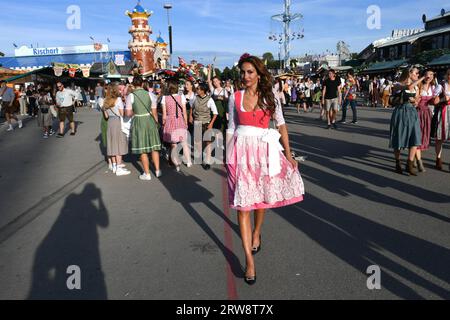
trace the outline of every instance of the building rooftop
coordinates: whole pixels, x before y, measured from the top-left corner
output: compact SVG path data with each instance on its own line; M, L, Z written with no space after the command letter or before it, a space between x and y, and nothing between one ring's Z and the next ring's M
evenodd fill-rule
M441 14L430 19L427 19L426 22L428 22L440 19L443 17L450 16L450 11L446 11L443 15Z
M91 65L97 62L108 62L111 56L118 54L123 55L125 62L132 59L129 51L112 51L108 53L82 53L76 54L54 55L35 56L17 57L0 57L0 63L4 68L25 69L36 69L50 66L56 62L70 64Z
M381 48L404 43L408 43L412 44L413 43L420 38L421 38L450 31L450 25L447 25L442 27L435 29L420 32L413 35L409 36L402 37L398 39L384 39L381 41L374 43L374 47Z
M137 5L136 6L133 11L136 12L138 12L143 13L147 11L139 4Z

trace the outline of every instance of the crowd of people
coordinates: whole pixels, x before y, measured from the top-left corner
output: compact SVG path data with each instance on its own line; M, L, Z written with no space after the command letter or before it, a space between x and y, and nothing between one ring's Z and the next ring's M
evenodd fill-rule
M392 115L390 127L390 147L394 149L396 164L396 172L402 174L403 170L400 157L401 149L409 149L406 167L406 172L413 176L417 175L416 167L419 172L425 172L425 167L422 160L423 152L429 148L431 139L435 140L435 153L436 157L435 168L439 170L443 170L442 152L443 148L443 142L450 139L450 68L447 72L443 83L438 83L434 70L421 70L415 65L403 71L398 81L392 86L392 103L395 108Z
M105 88L106 96L101 106L102 112L102 133L110 169L118 176L130 175L122 161L122 157L129 153L140 157L143 172L138 179L145 181L151 180L150 163L154 168L154 175L158 178L162 176L160 157L164 154L167 162L179 171L183 161L188 169L192 166L190 138L192 131L200 130L201 140L194 140L194 153L197 142L204 151L203 168L209 171L212 154L211 143L217 144L223 148L216 148L215 152L223 152L227 154L226 166L228 186L229 206L237 210L243 247L246 258L245 282L252 286L256 281L256 271L254 255L261 250L261 232L266 209L286 206L303 200L304 188L297 162L294 158L290 148L288 133L283 115L282 106L272 82L272 78L260 58L244 54L239 61L242 76L240 84L224 83L212 73L213 67L209 67L207 81L197 83L190 80L182 80L173 78L162 81L162 86L143 79L139 76L134 76L132 83L112 83ZM214 141L204 141L203 137L209 132ZM253 210L255 215L255 224L252 229L251 214ZM182 152L182 159L178 158L178 152ZM271 128L271 120L277 129ZM126 128L131 119L131 126Z
M276 82L274 88L278 97L286 109L290 105L294 105L298 114L302 110L305 112L313 112L316 107L319 111L319 120L323 120L327 121L326 129L337 129L337 117L338 111L342 109L342 117L339 123L346 124L347 109L350 105L353 115L352 124L357 124L357 94L361 92L360 82L351 70L342 78L337 74L335 70L331 69L323 76L299 78L297 79L289 78L284 81L280 79Z
M150 164L153 163L155 176L159 178L162 174L159 163L160 157L165 158L169 165L174 167L176 171L180 171L183 163L189 168L193 166L192 157L192 137L196 135L194 128L199 128L198 139L194 139L194 150L205 150L202 165L205 170L209 170L213 161L213 142L221 148L215 148L215 156L221 159L217 153L225 151L224 142L224 135L229 123L228 106L231 96L236 90L229 80L223 84L221 80L213 74L213 69L210 65L207 80L203 82L186 79L169 78L158 81L145 80L138 76L134 77L131 83L122 82L108 84L105 89L106 98L100 103L103 114L102 121L102 139L107 151L109 169L120 176L130 174L121 161L122 157L128 153L139 155L143 168L143 172L138 178L142 180L151 181ZM203 137L209 129L211 133L211 138L204 141ZM174 156L178 151L182 151L183 159ZM131 122L133 118L129 133L124 128ZM178 145L181 150L177 150Z
M363 105L376 106L380 100L383 108L392 107L389 145L394 151L395 171L403 175L403 168L400 158L402 148L409 150L405 171L414 176L426 170L421 157L435 140L436 169L443 170L442 153L443 142L450 139L450 69L441 84L432 70L422 70L415 66L405 69L395 80L359 77L349 70L342 79L332 68L324 78L274 80L259 58L244 54L239 61L241 76L239 81L223 81L214 75L213 66L209 66L206 81L172 78L153 81L134 75L132 82L114 82L103 86L99 82L88 99L81 88L66 88L62 82L57 82L55 88L42 86L28 87L24 94L15 92L3 82L0 90L1 104L11 130L13 119L23 126L15 114L24 112L37 117L45 139L54 134L53 121L56 117L59 122L57 137L64 137L66 123L68 119L70 136L76 135L74 113L79 106L91 107L101 112L101 125L102 141L109 170L117 176L131 175L123 160L124 155L131 154L140 158L142 169L139 180L152 181L151 166L157 179L162 176L161 159L179 172L183 164L188 168L192 167L196 150L201 150L200 160L204 170L209 170L216 159L225 153L230 207L237 210L246 262L245 280L249 285L256 282L254 255L261 249L261 229L266 209L284 206L303 200L304 188L295 156L291 151L284 116L286 109L292 107L294 112L313 112L314 108L320 110L318 118L327 122L326 129L337 129L337 113L342 108L341 124L345 124L349 105L352 110L352 123L357 124L358 96ZM251 227L250 214L255 211L255 227ZM26 103L20 102L26 96Z
M17 122L18 128L23 128L22 118L37 118L38 124L43 127L43 138L47 138L56 132L52 129L50 123L54 119L59 118L58 111L58 107L56 97L60 91L56 83L43 83L24 85L17 85L13 87L8 86L6 82L3 81L0 88L0 118L5 118L8 124L7 131L13 131ZM66 100L65 105L70 100L70 104L73 108L71 113L75 113L78 107L91 107L100 110L99 104L105 96L105 91L102 84L98 83L96 87L86 87L71 85L66 92L70 92L70 99Z
M401 149L409 149L405 172L413 176L417 175L417 171L426 172L422 159L423 152L429 149L431 141L435 140L436 169L443 170L442 151L443 142L448 140L450 136L450 101L450 70L446 73L445 78L440 81L434 70L424 70L419 65L404 69L401 74L374 77L364 76L356 77L352 71L347 72L344 78L337 76L335 70L329 69L327 78L318 78L314 80L309 78L298 80L293 79L281 80L275 85L277 92L285 107L290 103L295 105L299 114L301 109L305 112L312 112L316 105L320 110L320 119L327 118L327 129L333 128L337 130L336 119L337 112L342 108L342 116L339 122L345 125L348 105L352 110L353 119L351 123L356 124L358 120L357 115L357 105L371 107L393 108L393 112L391 120L389 146L394 149L394 154L396 162L396 172L403 174L403 169L400 157Z

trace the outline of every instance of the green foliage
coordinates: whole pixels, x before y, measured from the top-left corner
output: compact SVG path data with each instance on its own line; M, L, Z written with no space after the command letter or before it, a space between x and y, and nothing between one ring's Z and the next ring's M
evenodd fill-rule
M282 65L282 61L280 64L280 61L278 60L274 60L272 61L268 61L267 64L267 68L270 69L280 69L281 64Z
M434 50L430 50L421 52L418 54L410 58L408 62L412 64L418 64L425 65L432 61L433 60L445 54L449 54L450 50L448 49L436 49Z
M222 78L222 71L221 73L220 69L216 68L214 69L215 75L216 76L220 79Z
M221 79L223 80L232 79L232 72L230 68L228 67L227 67L223 70Z
M267 52L263 54L262 59L264 61L265 61L269 62L274 60L274 57L272 53L271 52Z

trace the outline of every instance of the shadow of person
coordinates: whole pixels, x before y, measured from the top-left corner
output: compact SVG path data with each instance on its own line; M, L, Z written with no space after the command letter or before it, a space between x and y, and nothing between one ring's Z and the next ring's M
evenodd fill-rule
M240 235L239 227L230 220L211 200L215 196L200 184L201 180L194 176L184 174L183 172L177 173L169 171L167 174L160 179L161 182L170 194L173 200L181 204L186 211L191 217L202 229L210 238L221 251L234 275L238 278L243 278L243 268L239 261L238 257L223 243L197 211L192 206L193 203L203 203L214 213L219 217L225 221L236 234Z
M273 209L276 213L321 246L357 270L364 274L370 265L377 265L383 270L381 286L399 297L406 299L424 299L408 283L421 287L444 299L450 299L450 290L448 286L450 282L450 274L447 269L450 264L450 250L446 248L370 220L346 210L334 206L314 196L309 194L306 201L299 205L295 205L281 209ZM413 268L423 270L437 280L436 283L424 278L421 271L414 271ZM397 262L405 261L404 265ZM405 281L397 279L402 277ZM409 264L414 267L405 266Z
M102 134L100 133L95 139L94 141L98 142L99 144L100 153L104 156L106 161L107 161L108 156L107 155L107 149L105 144L103 143Z
M389 139L389 131L384 130L371 127L367 127L362 124L356 125L342 125L337 123L339 131L347 133L365 135L369 135L375 137L384 138ZM289 124L300 125L317 128L321 128L322 129L326 128L326 122L323 123L311 118L303 117L298 117L294 115L288 115L286 118L286 122ZM329 132L328 130L323 132Z
M432 191L423 188L419 185L409 184L395 179L370 172L371 169L369 163L367 171L351 165L347 165L332 160L342 158L345 151L351 150L351 156L346 157L346 162L351 161L351 158L371 160L371 152L374 150L380 151L382 150L365 145L339 141L334 139L326 139L334 148L327 151L319 148L318 146L326 145L323 139L315 137L305 136L301 143L293 142L292 145L299 148L302 152L308 156L308 160L329 169L333 170L336 174L329 173L308 165L303 166L302 175L311 182L331 192L344 196L355 195L370 201L404 209L421 214L426 215L450 224L450 218L447 217L445 213L440 214L415 204L394 196L372 190L368 184L385 188L389 187L427 201L441 203L446 203L450 202L450 197L445 194ZM353 177L366 182L364 183L356 182L341 176L342 175Z
M85 185L81 194L72 194L67 197L59 216L49 232L39 246L35 254L32 272L32 283L28 299L107 299L107 292L101 265L99 250L99 241L97 226L105 228L110 224L107 210L103 202L101 191L92 183ZM67 273L68 267L76 265L80 268L81 289L68 290L68 279L76 273L72 272Z

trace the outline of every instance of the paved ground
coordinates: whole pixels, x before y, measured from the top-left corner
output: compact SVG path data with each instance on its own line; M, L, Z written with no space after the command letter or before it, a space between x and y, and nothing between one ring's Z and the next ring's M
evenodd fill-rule
M163 167L163 178L144 183L138 180L139 165L134 158L127 159L133 175L118 178L107 172L99 146L99 113L87 109L76 114L80 132L74 137L42 139L34 120L28 121L23 129L8 133L0 129L0 299L50 298L141 299L450 299L450 190L448 164L450 153L447 146L444 154L446 173L433 170L434 153L431 149L424 157L428 172L416 177L394 174L392 152L387 148L390 110L360 109L359 124L339 126L339 130L325 130L325 123L316 120L318 113L287 112L292 147L308 158L300 166L307 194L303 203L268 212L262 235L262 249L256 259L258 280L256 286L248 287L242 279L243 255L234 211L227 209L224 170L218 166L206 173L199 165L176 174L172 168ZM70 264L81 267L82 289L70 292L66 286L67 268ZM373 264L381 267L381 290L368 290L366 269Z

